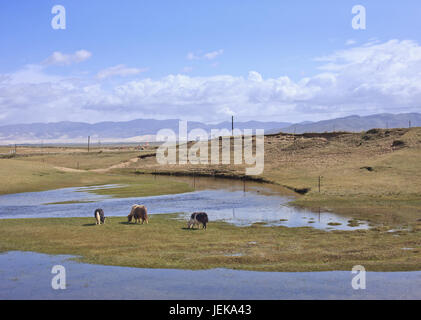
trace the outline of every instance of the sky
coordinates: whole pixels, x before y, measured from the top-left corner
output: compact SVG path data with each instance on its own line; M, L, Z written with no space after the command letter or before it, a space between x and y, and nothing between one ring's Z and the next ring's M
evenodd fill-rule
M14 1L0 0L0 125L39 122L76 121L93 123L101 121L125 121L140 118L196 120L211 123L229 120L233 114L239 122L251 120L294 122L321 120L358 114L362 116L378 113L400 113L421 111L421 2L417 0L388 1L372 0L290 0L200 0L143 0L64 0ZM366 28L357 30L351 25L355 15L351 9L356 5L363 5L366 11ZM51 11L56 4L65 7L66 29L53 29L52 21L57 14Z

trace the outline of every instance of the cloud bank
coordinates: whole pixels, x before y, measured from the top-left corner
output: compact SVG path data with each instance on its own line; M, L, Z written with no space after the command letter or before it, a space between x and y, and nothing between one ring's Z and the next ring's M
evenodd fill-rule
M317 120L354 114L364 115L381 112L410 112L419 111L421 100L421 46L413 40L391 40L383 43L372 43L348 48L316 59L319 64L319 72L314 76L294 81L287 76L266 79L256 71L250 71L247 76L220 75L205 77L194 77L186 75L169 75L159 79L139 78L119 82L112 87L103 85L100 80L115 75L123 76L140 74L140 70L120 65L104 70L91 79L78 79L52 76L43 68L35 65L26 66L12 74L0 74L0 124L10 123L59 121L64 120L94 122L106 120L125 120L144 117L161 119L174 118L197 120L206 122L227 120L230 115L240 116L242 120L271 120L288 121ZM53 55L46 60L50 64L68 65L88 59L92 54L83 53L68 55Z

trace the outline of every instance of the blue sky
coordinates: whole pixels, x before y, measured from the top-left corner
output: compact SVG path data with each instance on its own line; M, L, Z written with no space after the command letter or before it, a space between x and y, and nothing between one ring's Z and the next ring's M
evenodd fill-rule
M251 119L289 121L319 120L337 116L383 112L404 112L417 110L418 85L402 88L402 83L412 83L420 64L419 50L421 23L421 3L417 1L382 1L316 0L275 1L225 0L143 1L115 0L7 1L0 2L0 124L23 122L68 120L94 122L98 120L127 120L140 117L179 118L214 122L226 120L231 113L243 120ZM351 27L352 7L359 4L367 8L367 30L355 30ZM53 30L51 26L51 8L58 3L66 8L66 30ZM379 70L379 64L388 66L387 77L396 80L388 83L379 82L386 74L374 79L372 70ZM367 72L367 77L352 75L356 67ZM61 54L66 63L58 63L52 56L54 52ZM384 52L388 60L377 61L380 52ZM398 64L409 59L404 71ZM74 59L81 50L87 54ZM397 79L403 79L400 85L393 84ZM397 67L389 63L391 55ZM415 59L406 57L409 51Z

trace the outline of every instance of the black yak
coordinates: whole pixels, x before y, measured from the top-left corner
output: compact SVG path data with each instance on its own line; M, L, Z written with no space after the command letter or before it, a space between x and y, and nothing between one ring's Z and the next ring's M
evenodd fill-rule
M96 225L98 225L102 223L103 225L105 222L105 218L104 211L101 209L96 209L94 213L94 216L96 221Z
M198 225L200 228L200 224L204 225L203 226L203 229L207 230L207 223L209 222L207 213L201 212L196 212L191 215L191 218L188 224L188 226L189 230L192 226L194 229L194 225Z

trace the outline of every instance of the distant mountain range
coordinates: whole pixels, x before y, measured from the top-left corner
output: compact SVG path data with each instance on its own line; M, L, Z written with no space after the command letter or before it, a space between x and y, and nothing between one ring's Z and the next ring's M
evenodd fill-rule
M379 114L367 116L363 116L363 117L355 115L347 117L315 122L296 124L291 125L287 127L280 128L282 132L289 133L296 133L298 134L312 132L318 133L325 132L340 131L357 132L366 131L375 128L407 128L411 125L413 127L417 127L421 126L421 114L417 113L408 113L404 114Z
M175 119L167 120L139 119L125 122L102 122L94 124L74 122L20 124L0 126L0 144L4 145L18 143L84 143L89 135L93 143L100 142L132 142L153 141L157 132L161 129L172 129L177 134L178 130L179 120ZM413 113L409 114L380 114L362 117L358 116L352 116L316 122L304 122L296 124L285 122L263 122L257 121L235 122L235 129L265 129L265 133L275 133L279 132L292 133L345 131L356 132L364 131L374 128L389 128L408 127L411 121L412 126L421 126L421 114ZM200 122L188 121L188 130L201 128L209 132L213 129L231 129L231 122L225 122L214 124L205 124Z
M179 120L175 119L167 120L138 119L125 122L102 122L93 124L78 122L38 123L26 124L20 124L0 126L0 144L29 143L59 143L63 142L74 143L79 143L86 142L88 135L93 143L102 142L131 142L154 141L155 137L159 130L164 129L171 129L178 135L179 124ZM275 128L284 128L290 126L292 123L280 122L268 122L250 121L248 122L239 122L235 123L235 128L240 129L264 129L268 131ZM195 129L203 129L209 132L213 129L226 129L231 130L231 122L224 122L212 125L199 122L188 121L188 131Z

